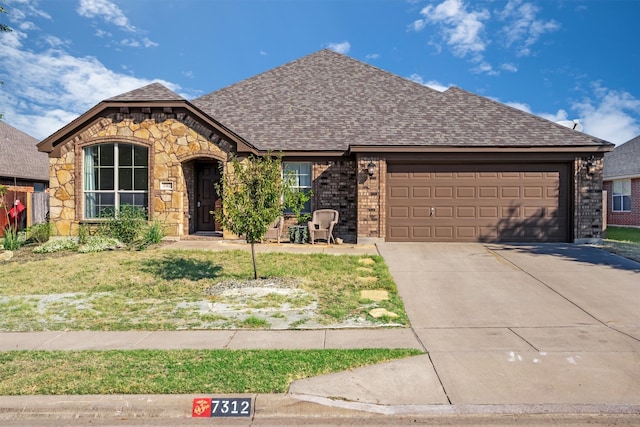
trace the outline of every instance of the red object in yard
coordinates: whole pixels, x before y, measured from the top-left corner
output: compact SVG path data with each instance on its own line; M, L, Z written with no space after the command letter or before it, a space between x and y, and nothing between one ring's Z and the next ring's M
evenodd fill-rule
M19 218L22 213L26 208L23 203L19 200L16 200L13 207L9 210L9 216L11 220L13 220L17 218L19 219Z
M203 417L207 418L211 417L212 402L212 398L195 398L193 401L192 413L192 417Z

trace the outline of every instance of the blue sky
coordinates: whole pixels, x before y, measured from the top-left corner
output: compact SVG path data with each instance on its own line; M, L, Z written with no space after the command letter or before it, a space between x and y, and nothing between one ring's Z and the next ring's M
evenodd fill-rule
M0 0L8 13L0 15L0 22L14 28L14 32L0 34L0 110L9 124L41 140L104 99L158 81L190 100L327 47L392 73L441 90L453 85L554 121L579 119L585 132L619 144L640 134L640 53L636 20L640 17L640 0L169 0Z

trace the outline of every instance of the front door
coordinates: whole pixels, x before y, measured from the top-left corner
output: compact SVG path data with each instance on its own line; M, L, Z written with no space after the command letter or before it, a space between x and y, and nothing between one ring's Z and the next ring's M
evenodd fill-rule
M216 161L215 163L197 163L197 183L196 206L197 227L196 231L222 231L220 225L215 222L214 212L218 209L222 209L222 201L215 189L214 185L220 181L220 174L219 165Z

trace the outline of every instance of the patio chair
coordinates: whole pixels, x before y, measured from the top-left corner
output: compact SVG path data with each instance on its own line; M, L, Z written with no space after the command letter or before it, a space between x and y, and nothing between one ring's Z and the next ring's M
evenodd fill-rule
M333 227L337 224L339 217L338 211L329 209L321 209L313 212L312 216L312 220L308 222L309 234L309 238L312 244L314 244L316 239L321 239L326 240L329 244L332 240L335 244L335 239L333 235Z
M284 222L284 218L281 216L274 221L269 228L263 238L264 239L276 239L278 243L280 243L281 233L283 228Z

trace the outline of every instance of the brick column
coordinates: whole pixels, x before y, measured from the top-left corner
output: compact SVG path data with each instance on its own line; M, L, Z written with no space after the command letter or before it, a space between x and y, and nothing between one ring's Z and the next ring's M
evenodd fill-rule
M358 243L370 243L383 242L385 238L386 216L386 159L382 157L365 155L359 156L356 162L358 187L357 194L357 214L358 222L357 239ZM375 164L375 170L373 175L369 176L367 170L369 163Z
M603 167L603 157L582 157L575 159L574 164L575 188L574 201L575 199L574 214L574 243L596 243L602 239L603 227L602 215L603 215L602 199L603 183L602 177ZM587 166L592 163L591 169Z

